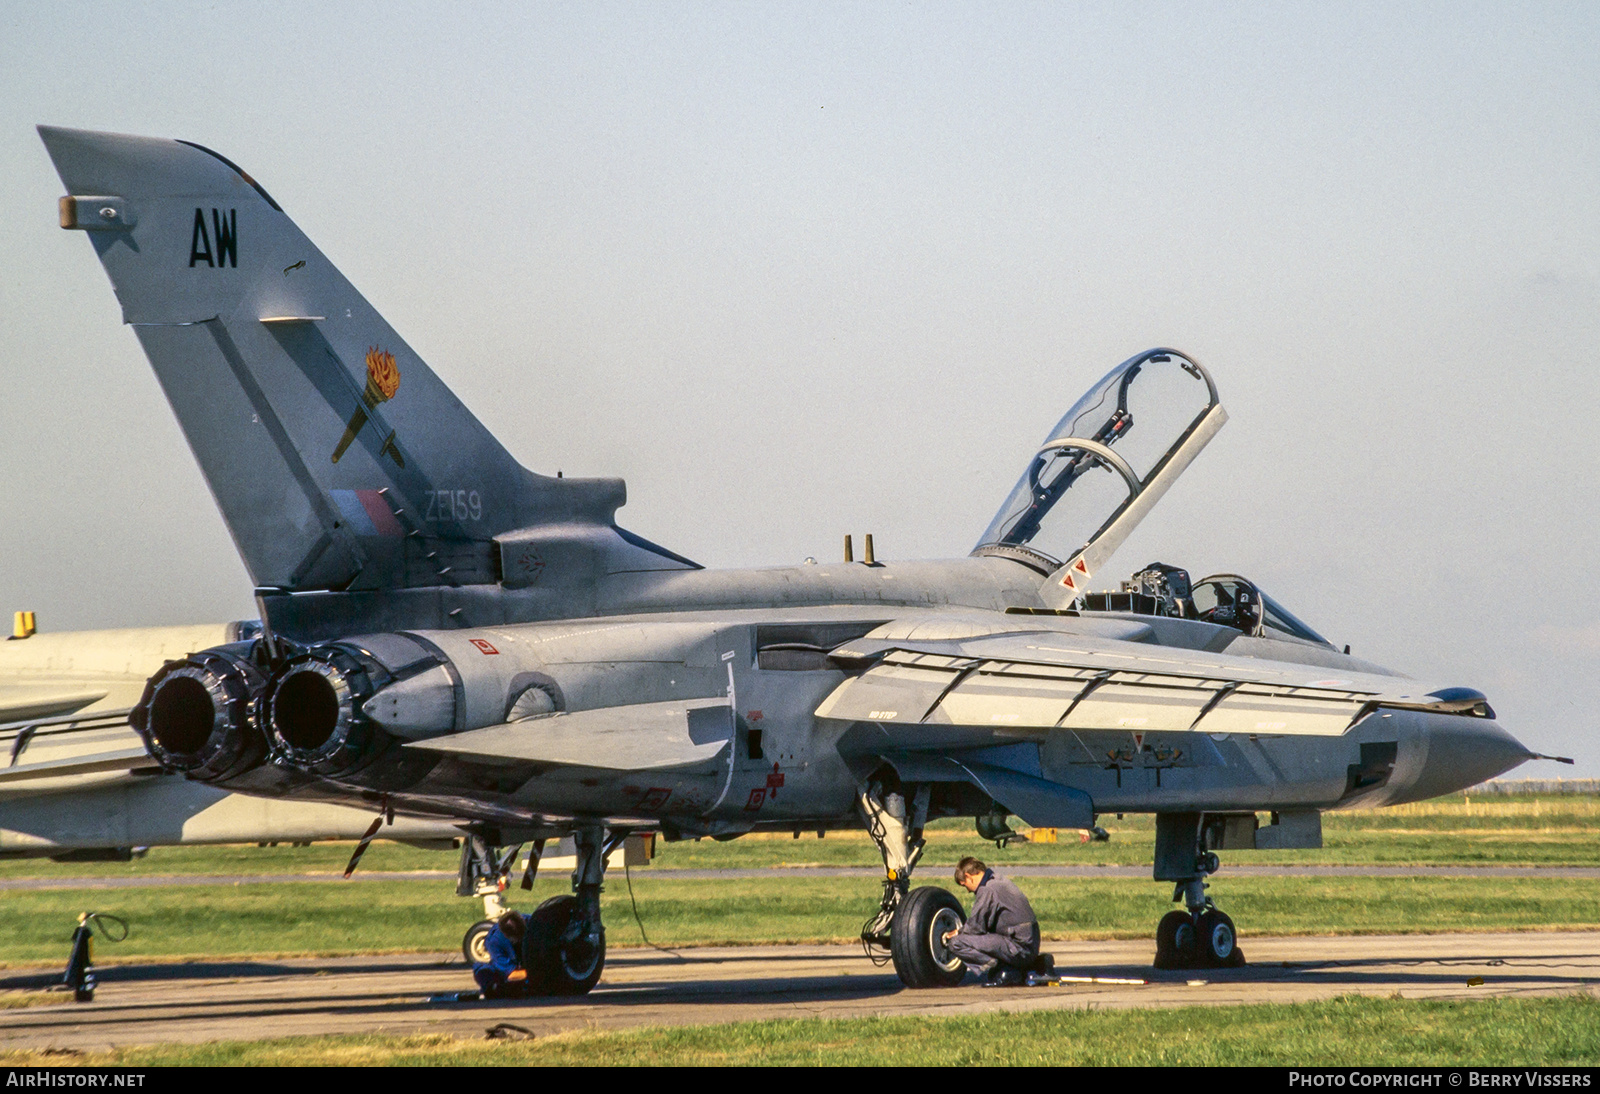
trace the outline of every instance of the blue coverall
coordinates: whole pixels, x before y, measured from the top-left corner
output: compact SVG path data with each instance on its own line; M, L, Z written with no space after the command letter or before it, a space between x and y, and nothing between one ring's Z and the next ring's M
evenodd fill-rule
M473 976L479 987L487 995L503 994L510 973L521 967L521 957L518 945L508 938L497 923L485 937L485 948L491 960L486 963L474 963Z

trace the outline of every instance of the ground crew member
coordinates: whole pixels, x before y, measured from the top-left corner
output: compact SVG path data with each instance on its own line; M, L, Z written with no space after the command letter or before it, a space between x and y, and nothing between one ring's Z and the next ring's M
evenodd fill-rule
M1021 986L1026 984L1027 972L1040 964L1040 932L1036 917L1027 899L1012 881L998 876L981 861L971 856L961 859L955 871L955 880L975 896L971 914L958 930L945 933L944 942L951 954L960 958L982 977L985 986Z
M527 927L527 918L516 911L506 911L496 922L485 937L485 948L491 959L486 963L474 963L472 975L486 998L502 997L524 993L526 986L526 971L522 966L522 949Z

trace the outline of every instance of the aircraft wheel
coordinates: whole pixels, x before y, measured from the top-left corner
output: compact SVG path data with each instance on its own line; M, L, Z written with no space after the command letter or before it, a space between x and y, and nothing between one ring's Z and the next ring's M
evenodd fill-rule
M1198 943L1199 955L1203 964L1212 967L1236 967L1244 964L1243 955L1238 946L1236 930L1230 917L1214 908L1205 912L1200 919L1198 929Z
M576 930L580 925L578 900L569 895L551 898L539 906L530 916L525 944L525 962L530 992L538 994L571 995L586 995L600 980L605 958L605 943L603 926L594 937L581 936Z
M948 987L958 985L965 975L965 966L961 959L950 953L942 939L946 932L958 929L966 918L961 905L954 895L939 887L927 886L912 890L896 911L890 928L890 950L896 972L907 987L916 988Z
M486 948L487 936L495 924L493 920L482 920L469 927L462 938L462 952L469 964L487 964L491 959Z
M1195 967L1199 962L1198 938L1191 915L1187 912L1174 910L1166 914L1159 923L1156 935L1156 953L1153 965L1159 969L1181 969Z

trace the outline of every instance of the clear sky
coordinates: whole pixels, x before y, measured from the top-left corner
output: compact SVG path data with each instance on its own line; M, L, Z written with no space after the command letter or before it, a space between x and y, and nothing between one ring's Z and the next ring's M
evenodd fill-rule
M43 123L194 139L251 172L507 446L534 470L626 478L621 524L709 566L772 565L837 554L844 532L871 533L886 558L964 556L1059 413L1110 366L1152 344L1180 347L1211 368L1233 419L1113 562L1108 580L1150 561L1245 574L1340 646L1435 682L1482 687L1512 731L1537 750L1578 756L1578 769L1528 764L1518 774L1600 776L1600 503L1596 502L1600 300L1600 8L1593 4L839 4L274 5L0 3L0 580L0 609L33 608L49 630L252 616L248 578L90 246L55 226L59 184L32 126Z

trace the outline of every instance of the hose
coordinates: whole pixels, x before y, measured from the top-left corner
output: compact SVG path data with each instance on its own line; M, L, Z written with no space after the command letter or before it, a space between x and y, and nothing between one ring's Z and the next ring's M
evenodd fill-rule
M80 923L98 930L106 941L115 943L125 940L129 933L129 924L124 918L107 913L89 911L80 916ZM117 935L112 933L113 929L121 931ZM115 926L108 927L107 922Z

